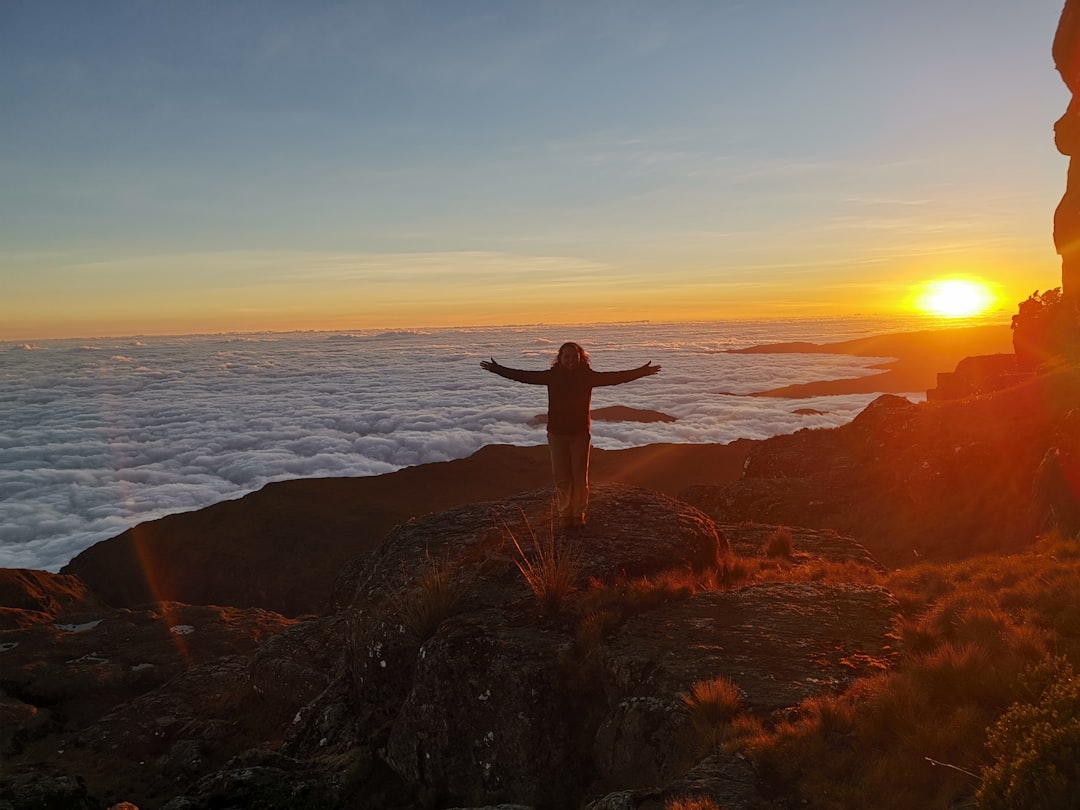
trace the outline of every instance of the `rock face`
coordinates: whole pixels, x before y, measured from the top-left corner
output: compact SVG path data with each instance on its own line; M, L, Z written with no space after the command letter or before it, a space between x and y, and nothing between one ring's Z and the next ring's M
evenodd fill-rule
M496 504L479 505L401 525L374 554L344 574L338 590L351 595L347 688L330 690L336 701L312 707L310 726L292 737L288 750L298 756L326 747L385 750L385 762L411 789L427 793L437 806L518 801L534 807L577 807L589 796L615 789L652 789L686 776L705 754L681 699L697 682L727 675L739 685L751 710L768 713L891 664L890 628L897 608L890 594L875 588L813 585L761 586L680 597L661 597L648 607L632 607L608 634L590 635L572 600L547 614L522 579L509 527L527 555L532 547L510 521L501 529L498 515L525 515L541 541L550 504L546 489ZM628 578L651 577L673 570L689 573L714 566L729 545L702 514L680 502L640 490L600 486L590 506L590 525L583 533L550 538L562 552L578 554L579 599L596 590L624 588ZM431 595L422 577L434 560L444 567L478 573L440 620L417 632L411 607ZM331 714L345 718L348 701L363 706L361 721L343 732L320 719ZM746 549L756 549L767 527L724 527ZM750 807L760 801L743 765L732 793L754 795L732 807Z
M1066 0L1052 48L1054 63L1072 96L1066 111L1054 126L1055 143L1059 152L1069 157L1066 190L1054 215L1054 239L1057 251L1062 257L1062 296L1076 307L1080 294L1080 96L1080 1Z
M98 799L149 796L193 772L222 762L237 749L265 740L267 733L278 734L282 719L274 727L268 701L255 688L252 657L267 640L297 624L269 611L165 603L136 610L89 607L80 599L71 612L60 609L37 622L0 633L0 752L6 763L0 788L21 796L41 794L42 806L99 806ZM46 588L78 591L75 578L38 573ZM63 766L55 780L42 783L41 776ZM83 783L77 791L66 781L77 774ZM92 803L85 789L90 783L98 797Z
M927 399L931 401L966 398L989 393L1018 385L1030 378L1031 373L1022 371L1018 364L1016 354L1003 354L997 354L968 357L960 361L953 372L938 372L936 387L927 391Z
M0 569L0 630L18 629L53 620L62 614L68 615L82 611L91 612L100 610L104 607L97 598L91 594L85 583L76 576L50 574L44 571L16 569Z
M645 808L677 796L702 798L733 809L768 808L749 762L713 750L694 725L683 698L699 682L727 676L742 692L744 711L767 715L892 665L891 628L898 607L887 591L865 586L775 583L706 591L661 584L665 576L690 583L731 561L732 550L756 557L777 527L738 523L718 529L704 513L660 493L618 485L597 485L584 531L550 532L550 494L547 488L411 520L395 528L376 549L345 566L334 589L342 609L321 619L298 621L261 611L165 604L139 610L107 609L75 627L62 616L0 635L0 677L5 689L5 767L0 792L17 803L43 796L64 806L103 807L122 800L172 810L217 807L475 807L479 806ZM791 529L794 566L823 559L876 567L864 548L833 533ZM549 550L565 561L572 590L557 600L541 600L527 584L520 566L542 566Z
M1055 424L1080 396L1080 370L1074 369L1030 379L1020 386L973 399L917 404L891 394L877 398L849 424L833 430L803 430L763 442L750 454L742 479L730 485L690 487L681 496L721 523L746 521L833 530L854 538L887 566L905 565L918 559L947 560L982 552L995 552L1025 547L1034 540L1039 524L1038 508L1031 495L1037 467L1053 441Z

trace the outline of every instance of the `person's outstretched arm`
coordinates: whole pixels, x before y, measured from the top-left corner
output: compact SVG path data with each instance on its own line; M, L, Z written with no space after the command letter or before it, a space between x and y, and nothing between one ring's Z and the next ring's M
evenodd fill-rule
M662 367L658 365L653 365L651 361L641 366L630 370L606 372L593 372L592 386L607 386L620 384L659 373Z
M492 358L480 363L481 368L505 378L524 383L543 385L547 384L550 371L535 371L515 369L501 365Z

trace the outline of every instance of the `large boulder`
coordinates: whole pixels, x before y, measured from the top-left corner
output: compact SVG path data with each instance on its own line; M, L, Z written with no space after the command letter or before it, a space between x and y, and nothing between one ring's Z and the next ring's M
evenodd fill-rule
M775 585L668 597L635 610L605 637L584 642L574 600L548 611L526 585L517 564L543 544L577 559L579 590L613 587L675 571L690 574L719 566L734 545L756 555L775 526L731 525L722 533L700 512L664 495L622 486L596 486L585 531L566 534L552 528L548 489L413 520L394 529L376 551L353 562L335 588L348 607L347 688L332 686L305 714L286 751L296 756L351 750L377 751L403 782L435 804L521 802L538 807L568 807L613 788L649 789L686 777L704 755L681 699L697 682L726 674L744 691L747 710L768 714L892 664L890 630L897 606L882 589L809 584ZM795 532L796 565L814 558L813 543L837 560L878 567L864 548L832 532ZM440 619L419 628L414 622L417 599L435 601L436 571L460 588Z
M505 616L492 613L452 617L420 650L411 686L392 723L386 749L386 762L407 781L439 797L493 801L511 799L547 807L571 807L589 776L588 762L579 757L575 697L567 670L572 639L549 627L514 626Z
M425 577L435 566L456 569L467 576L482 575L485 581L483 591L472 594L473 601L496 603L529 596L517 566L518 547L527 554L548 543L577 558L581 584L593 579L609 580L619 576L641 576L672 568L687 567L698 570L716 565L728 544L705 514L681 501L650 490L618 485L593 485L586 528L569 532L556 527L552 491L548 488L534 490L501 501L481 503L411 520L396 527L372 553L356 559L343 573L334 589L341 602L363 607L378 604Z

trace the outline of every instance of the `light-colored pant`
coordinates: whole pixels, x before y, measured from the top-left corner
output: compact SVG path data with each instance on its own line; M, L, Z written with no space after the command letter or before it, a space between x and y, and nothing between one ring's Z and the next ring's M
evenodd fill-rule
M583 516L586 509L589 495L588 473L591 444L591 436L587 433L568 435L548 433L548 442L551 459L558 511L561 520L574 519Z

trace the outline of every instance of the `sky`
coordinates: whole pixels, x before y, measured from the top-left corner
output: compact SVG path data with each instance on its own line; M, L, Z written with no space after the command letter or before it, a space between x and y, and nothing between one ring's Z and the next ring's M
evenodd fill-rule
M894 314L910 305L918 285L938 277L973 276L988 282L1004 319L1033 291L1061 285L1052 239L1052 213L1064 190L1067 160L1055 151L1051 129L1069 101L1049 52L1064 0L535 0L394 0L283 2L279 0L0 0L0 340L115 335L651 320L664 321Z

